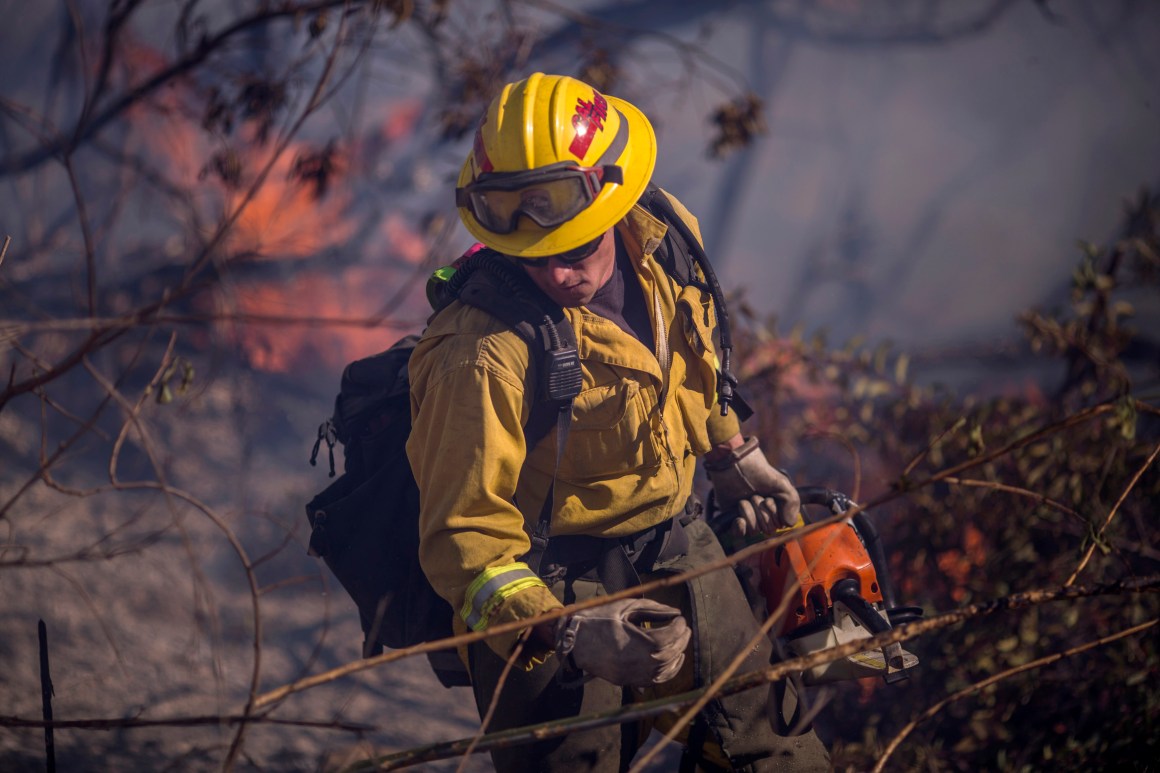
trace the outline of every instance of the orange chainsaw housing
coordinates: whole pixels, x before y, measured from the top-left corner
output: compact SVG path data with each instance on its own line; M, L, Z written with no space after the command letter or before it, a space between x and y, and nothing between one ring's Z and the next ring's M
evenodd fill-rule
M789 635L797 630L817 624L830 624L828 617L833 604L830 591L838 581L848 578L859 580L860 594L869 603L882 602L882 597L876 572L870 557L854 528L844 523L835 523L802 536L760 556L760 587L769 613L774 612L788 595L787 611L783 618L780 635Z

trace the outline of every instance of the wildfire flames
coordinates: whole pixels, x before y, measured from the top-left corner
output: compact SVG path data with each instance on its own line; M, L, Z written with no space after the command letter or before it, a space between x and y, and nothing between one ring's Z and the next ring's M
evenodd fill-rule
M135 106L129 120L149 161L162 171L175 188L192 192L189 201L203 223L217 223L233 217L217 248L230 270L230 282L217 285L198 304L222 317L215 327L238 347L253 368L270 372L294 372L304 368L340 369L347 361L387 348L402 332L382 325L357 326L356 321L379 314L387 300L428 253L427 240L399 215L359 212L353 191L365 158L352 162L339 152L321 154L308 142L293 141L279 151L276 139L260 142L253 121L240 123L225 140L206 131L188 106L198 103L189 84L162 92L151 104ZM412 133L423 106L414 100L393 106L356 151L365 156ZM167 64L163 56L152 47L136 42L128 44L126 80L139 81ZM364 263L351 263L352 238L360 231L360 218L379 218L367 243L375 253L363 255ZM286 268L274 279L247 275L246 264L283 262ZM347 258L331 267L317 268L318 258L331 253ZM188 215L175 212L177 222L188 222ZM325 324L327 320L343 320L343 324ZM319 322L294 322L305 317ZM421 320L421 311L408 316Z
M331 273L302 272L284 281L259 283L237 294L233 301L239 313L272 319L296 317L358 319L360 310L368 319L381 304L388 289L398 281L397 273L386 268L355 266ZM254 368L269 372L293 373L320 367L337 372L347 362L387 348L400 336L400 331L379 326L289 325L273 323L232 325L227 328L230 339L236 342Z

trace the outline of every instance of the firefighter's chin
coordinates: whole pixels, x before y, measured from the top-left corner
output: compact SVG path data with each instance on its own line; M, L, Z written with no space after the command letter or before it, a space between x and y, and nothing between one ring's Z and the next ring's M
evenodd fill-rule
M595 294L595 289L590 282L584 281L567 287L553 287L548 293L553 301L566 308L574 308L586 305L592 300Z

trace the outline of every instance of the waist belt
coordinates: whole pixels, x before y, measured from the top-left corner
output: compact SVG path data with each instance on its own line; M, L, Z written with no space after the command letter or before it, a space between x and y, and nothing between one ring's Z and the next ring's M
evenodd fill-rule
M640 584L639 574L649 572L658 564L684 555L688 552L689 542L683 526L700 515L700 503L691 496L684 509L672 518L642 531L619 538L606 538L584 535L571 535L552 537L543 558L540 575L549 585L566 578L574 579L599 580L610 594Z

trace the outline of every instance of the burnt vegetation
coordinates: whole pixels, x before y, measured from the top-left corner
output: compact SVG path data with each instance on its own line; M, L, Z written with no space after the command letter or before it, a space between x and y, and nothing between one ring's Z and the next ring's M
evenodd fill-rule
M0 768L42 769L46 753L71 769L331 769L410 765L487 748L448 697L394 674L400 655L360 662L353 608L305 552L306 526L300 505L321 482L304 458L344 363L423 326L425 275L450 260L456 218L446 202L469 136L495 87L530 69L564 69L631 98L652 96L623 55L642 40L663 56L664 90L713 95L700 117L705 155L732 158L766 133L771 97L656 19L712 25L697 3L620 2L584 14L548 0L475 4L430 0L244 2L226 6L118 0L108 5L64 3L38 17L47 57L11 65L20 78L0 92L0 182L7 187L0 222L0 569L6 596L0 651L12 679L0 686ZM1135 304L1155 305L1160 277L1160 193L1145 188L1127 198L1117 238L1079 244L1060 308L1026 310L1002 349L912 353L873 341L829 342L823 334L781 330L736 299L739 374L760 417L754 430L801 482L841 487L870 510L883 533L902 595L938 624L901 632L924 663L906 684L848 683L810 694L839 770L1141 770L1160 757L1157 576L1160 572L1160 338L1134 323ZM764 22L791 40L838 48L940 46L984 33L1019 5L1015 0L967 3L910 0L885 15L872 4L769 1ZM1004 366L1040 362L1036 377L995 393L985 382L967 393L936 385L929 375L948 365ZM36 667L40 653L51 657L56 709L46 720ZM1042 24L1076 23L1044 1ZM1134 3L1121 2L1108 25L1130 22ZM37 618L47 621L46 646L37 643Z

